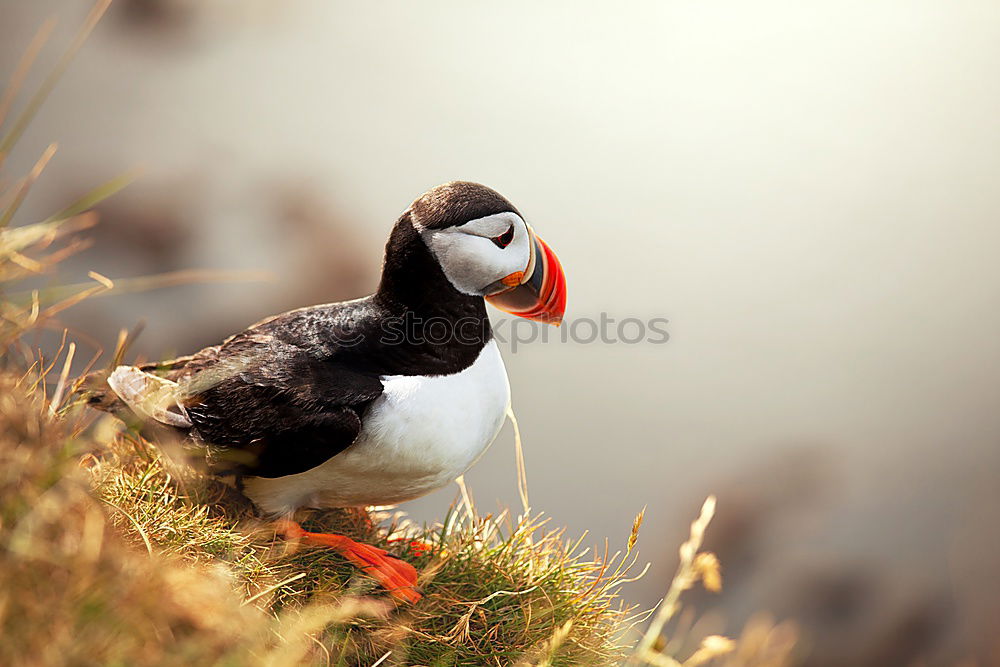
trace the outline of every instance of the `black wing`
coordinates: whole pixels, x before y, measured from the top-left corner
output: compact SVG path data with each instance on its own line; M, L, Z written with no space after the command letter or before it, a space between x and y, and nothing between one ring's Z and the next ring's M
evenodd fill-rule
M172 375L181 385L184 397L182 402L193 425L193 435L211 446L216 469L266 477L277 477L307 471L349 447L360 432L363 412L384 390L377 373L356 366L341 350L330 330L336 330L337 318L330 310L309 309L278 316L231 338L219 346L208 348L186 360Z

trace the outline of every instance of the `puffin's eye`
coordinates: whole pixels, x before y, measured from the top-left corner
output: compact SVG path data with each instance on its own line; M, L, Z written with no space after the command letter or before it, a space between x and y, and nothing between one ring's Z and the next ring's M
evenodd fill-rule
M492 237L490 240L501 249L505 248L512 242L514 235L514 227L512 224L507 231L496 237Z

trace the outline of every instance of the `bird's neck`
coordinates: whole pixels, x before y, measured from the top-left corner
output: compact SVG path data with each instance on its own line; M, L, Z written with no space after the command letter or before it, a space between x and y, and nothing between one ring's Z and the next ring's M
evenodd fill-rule
M424 322L435 319L444 320L453 326L467 323L467 331L473 331L475 321L483 334L483 344L491 335L485 302L482 297L459 292L446 277L440 265L410 222L407 213L396 224L387 243L381 280L374 300L397 316L417 317Z

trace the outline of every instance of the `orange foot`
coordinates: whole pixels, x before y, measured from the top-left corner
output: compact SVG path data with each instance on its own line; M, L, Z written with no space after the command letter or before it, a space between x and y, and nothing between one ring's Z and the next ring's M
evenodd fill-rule
M421 599L421 595L416 591L417 571L412 565L376 547L354 541L345 536L326 533L314 533L306 531L296 522L288 520L278 522L277 531L288 539L302 539L311 544L332 548L363 571L373 577L395 597L406 602L415 603Z
M416 556L424 556L434 551L434 546L424 541L403 537L405 538L393 538L388 540L389 543L406 543L411 553Z

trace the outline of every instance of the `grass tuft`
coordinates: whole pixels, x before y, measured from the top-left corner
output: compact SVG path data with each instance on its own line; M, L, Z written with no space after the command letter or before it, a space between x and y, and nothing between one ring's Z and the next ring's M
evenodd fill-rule
M222 566L230 575L235 592L250 604L272 614L320 599L339 602L381 600L387 613L331 627L314 637L316 644L346 664L369 664L389 653L383 664L510 664L528 660L554 665L612 664L625 655L615 640L623 613L613 592L625 577L632 560L591 558L541 518L478 517L464 505L453 509L440 526L416 527L398 514L339 510L302 512L297 518L311 531L342 533L404 556L419 569L423 599L414 606L395 606L373 582L329 549L303 547L275 537L271 526L258 520L244 499L223 483L201 475L130 434L118 434L107 440L108 448L89 454L87 467L99 498L112 510L111 521L138 548L155 553L169 552L192 564Z

